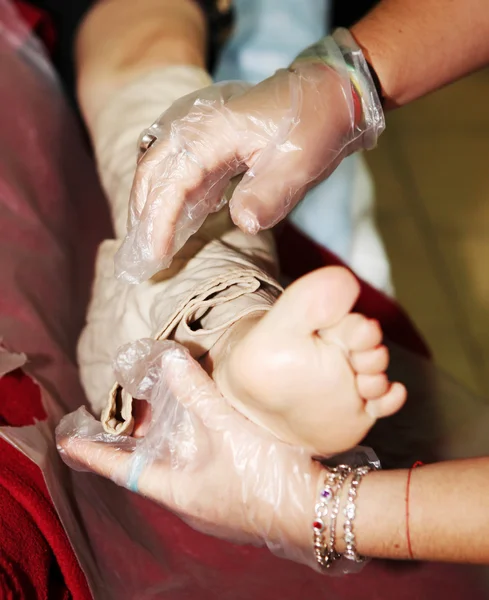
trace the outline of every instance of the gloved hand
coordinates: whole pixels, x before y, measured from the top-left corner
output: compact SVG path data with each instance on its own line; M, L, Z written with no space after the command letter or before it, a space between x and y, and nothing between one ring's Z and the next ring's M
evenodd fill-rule
M253 233L272 226L285 217L311 186L329 175L344 157L358 149L373 147L384 126L382 108L364 57L347 30L338 30L333 36L326 38L300 55L288 70L279 70L275 75L256 86L244 90L243 84L214 85L179 100L141 136L141 156L132 189L127 237L116 258L116 275L134 283L140 282L171 263L172 258L190 236L199 229L207 215L222 207L224 193L233 178L242 175L229 203L232 219L243 231Z
M103 432L101 425L82 408L64 418L57 429L58 448L64 461L75 470L95 472L152 499L178 515L191 526L203 532L235 542L267 545L272 552L316 568L312 544L312 523L318 486L322 483L321 468L305 451L281 442L256 426L227 404L209 377L181 346L175 343L144 339L122 348L115 363L118 380L130 394L150 403L150 418L143 427L139 423L139 434L144 433L143 437L112 436Z

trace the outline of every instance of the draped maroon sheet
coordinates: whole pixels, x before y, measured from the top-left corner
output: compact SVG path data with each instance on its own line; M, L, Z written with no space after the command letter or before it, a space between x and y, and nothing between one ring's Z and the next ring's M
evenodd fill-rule
M83 600L91 598L87 584L51 501L41 472L34 463L6 442L0 439L0 599L5 600L31 600L36 598L54 600ZM29 425L45 417L38 386L18 369L0 379L0 424L15 426Z

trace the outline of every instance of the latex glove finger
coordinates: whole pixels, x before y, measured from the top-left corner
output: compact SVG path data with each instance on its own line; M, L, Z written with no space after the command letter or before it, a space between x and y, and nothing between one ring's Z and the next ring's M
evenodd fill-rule
M115 275L132 283L138 283L171 264L172 258L183 246L190 236L200 228L208 215L220 209L225 201L225 191L231 179L243 169L236 155L237 138L236 130L223 107L232 96L242 92L248 87L239 81L223 85L215 85L185 97L175 103L156 123L143 133L142 138L153 139L151 146L139 161L131 194L128 224L128 233L115 259ZM220 144L215 144L218 133Z
M243 483L234 463L236 444L243 459L252 460L255 453L261 451L260 439L248 434L255 427L233 410L219 395L212 381L185 350L172 342L156 342L152 340L140 340L132 350L128 347L123 351L119 366L132 354L135 361L127 370L122 369L131 392L150 399L152 410L151 424L145 437L137 440L105 434L98 423L83 408L64 418L57 430L58 448L63 458L72 468L93 472L111 479L118 484L151 498L169 508L199 530L230 539L256 542L262 539L258 533L257 528L242 505ZM226 489L226 502L216 504L216 494L222 495ZM267 523L271 521L271 513L267 516L262 509L260 515ZM232 431L235 438L231 444L228 436ZM143 365L147 365L147 378L143 374Z
M252 233L272 227L285 217L304 196L309 188L334 170L344 156L350 152L350 147L355 141L354 126L355 116L349 80L344 80L341 75L330 69L325 77L323 70L313 63L303 65L296 71L281 70L263 84L275 99L276 109L280 105L290 107L276 122L277 126L273 138L262 148L234 191L230 204L233 221L243 230ZM229 102L229 109L233 109L245 99L251 104L253 95L258 92L261 84L244 95Z

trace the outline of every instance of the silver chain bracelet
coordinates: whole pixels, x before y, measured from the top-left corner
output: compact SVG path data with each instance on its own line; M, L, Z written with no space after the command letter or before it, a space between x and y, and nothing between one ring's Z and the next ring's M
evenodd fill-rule
M364 475L371 471L371 467L361 467L354 470L354 474L348 493L347 502L344 511L345 519L343 527L344 539L346 549L343 555L346 559L358 562L362 562L366 559L362 557L356 552L355 536L353 528L353 524L356 514L356 500L358 488Z
M328 570L334 562L343 556L348 560L357 563L362 563L365 559L356 552L356 540L353 525L356 514L356 500L360 484L364 476L371 471L380 468L370 462L370 466L352 467L342 464L333 468L329 468L315 508L315 519L313 523L313 536L314 552L317 563L322 570ZM342 490L347 480L352 473L353 475L349 488L345 507L343 511L345 518L343 526L343 536L346 549L342 555L335 550L336 542L336 524L340 509Z
M318 564L322 570L326 570L330 568L335 560L340 556L335 550L335 542L336 520L339 508L340 493L345 481L351 472L351 467L344 465L340 465L328 471L319 499L315 506L315 519L313 523L313 540L315 557ZM329 515L329 526L325 521ZM325 534L328 534L326 542L325 538Z

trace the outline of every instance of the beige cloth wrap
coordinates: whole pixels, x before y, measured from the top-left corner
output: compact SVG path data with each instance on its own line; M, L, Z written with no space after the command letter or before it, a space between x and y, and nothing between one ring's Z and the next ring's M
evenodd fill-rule
M145 75L117 94L98 116L93 136L100 176L110 204L117 239L105 240L99 248L92 297L87 316L87 323L79 341L78 358L83 386L92 408L101 418L105 430L110 433L130 434L133 428L132 398L114 382L112 363L120 346L140 338L171 339L185 345L196 360L206 354L229 327L241 318L252 313L267 311L283 290L275 280L277 263L271 234L266 232L253 237L242 233L232 225L227 208L216 214L210 215L201 230L191 238L175 258L170 268L136 287L114 279L113 259L125 231L129 195L136 164L136 145L140 132L153 121L176 99L210 83L208 75L198 68L181 66L167 68Z
M205 245L194 257L190 258L177 274L168 279L156 278L136 286L130 286L113 277L113 256L120 242L108 239L100 247L93 293L86 326L79 341L78 353L83 385L94 411L102 413L102 423L109 433L128 434L132 431L132 398L114 383L112 362L120 345L148 336L158 340L171 339L187 347L197 360L206 354L231 325L246 315L268 310L283 290L271 274L273 270L271 236L262 234L254 238L234 229Z

